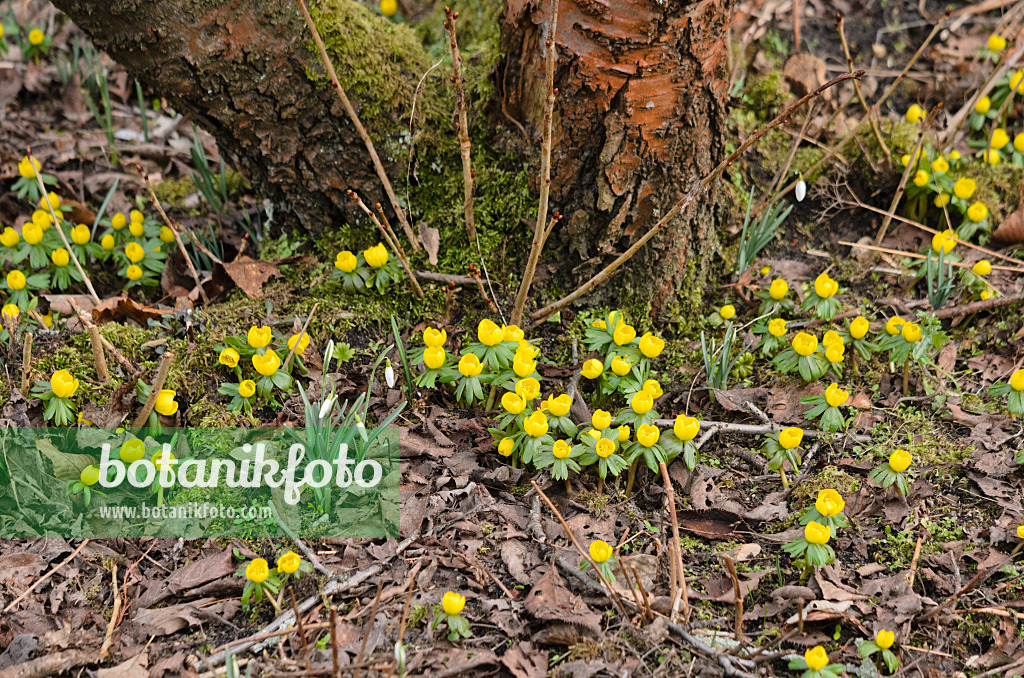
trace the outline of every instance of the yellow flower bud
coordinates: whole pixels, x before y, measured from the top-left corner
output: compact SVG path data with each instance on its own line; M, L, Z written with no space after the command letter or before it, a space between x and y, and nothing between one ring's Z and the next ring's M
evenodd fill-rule
M976 189L976 182L972 179L966 177L958 179L955 183L953 191L955 196L961 199L966 200L970 198Z
M595 540L590 544L589 551L591 559L596 563L600 564L606 562L611 558L613 551L612 547L602 540Z
M380 269L388 263L389 255L384 243L380 243L377 245L367 249L363 252L364 259L368 265L375 269Z
M940 209L950 204L951 198L951 194L944 192L936 195L933 199L933 203L936 207Z
M130 242L125 249L125 253L130 262L137 264L143 260L145 256L145 251L142 246L134 242Z
M442 598L442 608L445 613L450 616L457 615L464 609L466 598L462 595L451 591L447 591Z
M471 353L466 353L459 359L458 368L461 374L466 377L473 377L477 376L481 373L483 366L477 356Z
M886 321L886 331L891 337L901 333L902 327L905 323L905 320L897 316L893 316Z
M1010 142L1010 138L1004 128L997 128L992 132L990 144L993 149L1000 150Z
M816 279L814 285L814 289L817 296L823 299L830 298L838 292L838 283L829 277L827 273L821 273Z
M967 213L968 217L972 222L977 223L982 221L988 216L988 210L987 206L980 202L974 202L968 209Z
M256 558L247 565L245 572L246 577L248 580L258 584L266 580L269 575L269 566L266 560L262 558Z
M524 340L525 336L524 331L515 325L510 325L503 327L503 341L513 341L518 342Z
M631 400L631 409L637 414L642 415L647 413L653 408L653 399L650 393L642 390L635 393Z
M785 335L787 331L786 328L786 321L781 318L775 318L768 323L768 332L774 337L781 337Z
M971 269L974 274L980 276L985 276L990 274L992 270L992 264L986 259L981 259L973 265Z
M772 282L769 290L769 294L772 299L778 301L784 298L788 292L789 288L788 284L784 279L778 278Z
M557 459L564 459L570 456L572 449L570 445L564 440L559 440L554 443L552 450L552 455Z
M903 325L902 330L902 336L907 342L914 343L921 340L922 334L920 326L915 323L908 322Z
M1012 375L1009 381L1011 388L1016 391L1024 391L1024 369L1017 369Z
M379 5L379 10L384 16L391 17L397 13L398 7L397 0L380 0Z
M663 390L660 384L657 380L649 379L644 382L642 389L651 395L653 399L660 398L663 394Z
M796 448L801 444L804 433L803 430L797 427L788 427L780 432L779 437L779 442L780 446L787 450Z
M851 337L858 340L863 338L867 333L870 327L869 321L864 316L859 316L853 320L850 325L850 333Z
M99 482L99 469L93 465L89 465L80 472L80 480L84 485L91 486Z
M62 369L53 373L50 380L50 388L54 395L59 398L71 398L77 390L79 385L79 381L73 377L71 373L66 369Z
M446 355L444 348L440 347L427 347L424 352L423 356L425 365L430 369L440 369L443 365L445 361Z
M498 444L498 451L501 456L507 457L511 455L514 447L514 440L509 437L504 437Z
M946 173L949 169L949 163L941 156L932 161L931 165L933 173Z
M876 635L875 642L878 647L884 650L891 648L895 641L895 636L894 632L882 629Z
M907 469L910 465L912 460L910 453L904 450L895 450L890 457L888 462L890 467L894 472L901 473Z
M120 460L127 464L130 464L143 458L145 451L145 447L143 442L137 438L131 438L124 443L120 449L119 454Z
M829 517L833 517L841 513L845 507L845 503L841 495L835 489L823 489L818 494L816 500L815 507L822 516Z
M261 327L252 326L247 333L247 339L248 343L252 348L259 349L264 348L269 345L272 338L272 330L267 326L259 326Z
M356 256L350 251L345 250L338 253L335 260L335 267L345 273L352 273L357 268L358 260Z
M281 366L281 360L274 350L268 350L265 355L253 355L252 361L254 367L262 376L273 376Z
M0 235L0 243L6 247L11 248L15 247L20 241L20 237L17 231L10 227L5 227Z
M627 442L630 436L630 429L628 425L623 425L617 428L618 434L616 442L623 443Z
M665 344L664 340L647 332L640 338L639 347L643 355L648 358L655 358L661 353L664 348Z
M277 560L277 567L279 571L288 574L293 574L298 570L301 563L301 558L291 550L282 555Z
M604 370L603 365L598 359L588 359L585 363L582 369L582 376L591 380L600 377Z
M547 417L543 412L535 411L523 421L523 428L529 436L536 438L540 437L546 434L549 428Z
M660 430L655 426L648 424L642 424L637 430L637 439L639 443L645 447L651 447L657 443L660 437Z
M822 646L817 646L806 651L804 657L805 661L810 669L814 671L819 671L824 668L829 664L829 657Z
M56 248L51 254L51 258L54 264L59 267L63 267L67 266L70 260L69 252L63 248Z
M549 410L553 416L560 417L567 415L571 408L572 400L568 394L562 394L556 397L550 398L549 403Z
M250 398L256 393L256 386L254 380L244 380L238 384L239 395L244 398Z
M613 373L621 377L627 375L631 370L631 364L624 358L620 356L616 356L612 361L611 365L611 369Z
M479 342L487 346L494 346L503 341L504 331L492 321L488 319L482 319L478 326L477 334Z
M805 332L799 332L794 338L791 345L798 355L805 357L814 353L817 349L818 341L815 336Z
M683 441L689 441L694 439L699 432L700 428L700 422L695 417L691 417L680 414L676 418L673 427L673 432L676 437Z
M611 420L612 418L610 412L599 409L592 414L592 424L593 428L600 431L611 425Z
M595 450L598 457L607 458L615 451L615 442L606 438L598 438Z
M914 185L918 187L924 187L927 183L929 178L929 174L925 171L919 168L915 174L913 181Z
M907 109L905 117L908 123L917 124L925 119L926 113L924 109L919 104L914 104Z
M804 536L808 543L818 545L823 545L827 544L831 536L831 529L814 521L810 521L805 527L805 531Z
M513 366L513 370L518 377L522 378L527 377L534 373L536 370L537 363L525 354L521 353L516 353L514 357Z
M631 326L621 322L616 328L613 334L613 339L616 344L620 346L630 344L636 336L636 330Z
M287 344L289 351L294 350L294 353L299 355L303 354L308 347L310 342L310 338L308 333L302 332L302 333L293 335L287 339Z
M844 342L843 338L834 330L829 330L824 335L821 342L823 346L830 347L837 345L842 346Z
M736 315L736 311L734 306L730 304L724 306L719 310L719 314L723 319L728 320L732 319Z
M117 213L112 217L111 222L112 228L116 231L122 230L127 224L127 220L126 216L122 213Z
M101 239L101 246L104 251L112 251L115 245L114 237L110 234L105 234Z
M834 407L839 407L845 404L849 397L849 392L842 389L835 383L832 383L826 390L825 394L827 405Z
M987 41L987 48L994 52L999 52L1006 48L1007 44L1006 39L995 33L990 35Z
M536 398L539 394L540 387L537 379L530 377L516 381L515 388L515 392L521 397L528 402Z
M160 232L159 237L162 243L169 244L175 241L175 237L174 233L171 229L166 226L162 226Z
M26 243L30 245L37 245L43 240L43 230L36 223L28 222L22 226L22 235Z
M176 391L168 389L163 389L158 394L154 408L157 413L166 416L172 416L178 411L179 405L175 398Z

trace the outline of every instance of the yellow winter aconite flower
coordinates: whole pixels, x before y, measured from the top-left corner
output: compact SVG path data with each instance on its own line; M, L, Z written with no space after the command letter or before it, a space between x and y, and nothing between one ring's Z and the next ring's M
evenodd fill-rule
M653 379L649 379L644 382L642 389L650 394L653 399L659 398L663 395L663 391L662 387L658 381Z
M993 291L990 289L986 289L981 292L979 296L981 300L986 300L990 298L994 295Z
M902 327L906 321L898 316L893 316L886 321L886 331L891 337L901 333Z
M907 109L905 116L908 123L917 124L924 120L926 113L924 109L919 104L914 104Z
M786 321L781 318L776 318L769 322L768 330L771 335L775 337L783 337L786 333Z
M104 251L112 251L115 245L114 237L110 234L105 234L101 239L101 246Z
M974 202L968 209L967 214L969 219L973 222L977 223L982 221L988 216L988 209L986 205L980 202Z
M841 495L835 489L823 489L818 494L816 500L815 507L820 514L826 517L832 517L841 513L845 507L845 503Z
M424 352L423 356L425 365L430 369L438 369L442 367L445 361L446 355L444 348L440 347L427 347Z
M592 322L592 326L601 330L607 329L607 325L606 321L602 320L599 320Z
M823 346L828 347L836 345L843 346L844 341L836 330L829 330L824 335L821 342Z
M128 464L134 463L143 457L145 452L145 447L143 442L137 438L133 438L126 441L120 449L119 456L122 461Z
M621 322L616 328L613 334L613 339L616 344L620 346L628 344L636 337L636 330L631 326Z
M44 231L49 229L53 222L50 213L42 210L34 210L32 217L32 222L40 227Z
M137 223L143 223L145 219L144 215L141 211L137 210L131 210L129 214L129 218L130 222Z
M37 29L32 29L28 35L29 42L34 46L39 46L44 42L45 38L45 34L41 30Z
M504 331L499 326L489 319L482 319L478 325L477 334L479 342L487 346L494 346L503 341Z
M27 283L25 275L21 272L17 270L11 270L6 277L6 281L9 288L13 290L21 290L25 288Z
M673 427L673 432L677 438L683 441L689 441L694 439L699 432L700 428L700 423L698 419L680 414L676 418Z
M247 341L250 346L257 349L264 348L269 344L272 338L272 330L267 326L251 326L247 334Z
M954 185L953 191L955 196L961 199L966 200L970 198L976 189L976 182L972 179L965 177L957 180Z
M116 231L121 231L127 224L127 217L122 213L117 212L111 219L111 224L112 228Z
M835 383L832 383L826 390L825 395L827 404L833 407L839 407L845 404L849 397L849 392L842 389Z
M379 9L382 14L389 17L394 16L397 12L398 7L397 0L380 0Z
M20 242L20 237L17 231L10 227L5 227L0 235L0 244L4 245L5 247L12 248Z
M650 393L642 390L634 394L631 400L631 409L637 414L642 415L647 413L653 408L653 399Z
M1017 536L1021 539L1024 539L1024 525L1019 525L1016 529Z
M859 316L853 320L850 325L850 333L851 337L858 340L863 338L867 333L870 327L869 321L864 316Z
M29 179L35 178L40 168L40 164L37 159L26 156L19 162L19 173L21 177Z
M172 416L178 411L179 405L175 398L176 394L176 390L162 389L158 394L154 408L157 413L166 416Z
M257 372L264 376L273 376L281 366L281 359L273 349L267 351L265 355L254 355L252 358L253 365Z
M466 353L459 359L458 368L461 374L466 377L473 377L478 376L481 372L483 367L478 357L471 353Z
M927 183L929 178L929 174L925 170L919 169L915 174L912 180L915 186L920 187L924 187Z
M60 267L64 267L68 265L70 258L68 251L63 248L57 248L51 254L51 259L56 266Z
M590 379L595 379L601 376L604 370L603 365L598 359L590 359L585 362L581 371L583 377Z
M26 222L22 229L22 235L26 243L30 245L37 245L43 240L43 229L38 225L32 222Z
M239 383L238 391L240 396L244 398L250 398L255 394L256 388L255 382L252 380L244 380Z
M999 151L993 148L991 149L986 149L983 153L983 160L987 163L991 165L998 165L1001 160L1001 155Z
M823 545L827 544L831 536L830 529L814 521L810 521L805 527L805 531L804 536L809 544Z
M624 358L620 356L616 356L612 361L611 365L611 369L614 374L621 377L627 375L631 370L631 364Z
M145 251L142 246L137 243L133 242L127 245L125 249L125 253L128 259L133 263L139 263L145 258Z
M506 392L501 399L501 405L507 412L513 415L517 415L522 412L526 405L525 400L515 393L511 392Z
M612 440L605 438L601 438L597 441L595 451L597 455L602 458L608 458L615 450L615 444Z
M523 421L523 428L529 436L536 438L541 437L547 433L549 427L547 417L543 412L535 411Z
M955 233L951 230L945 230L935 234L932 239L932 249L937 254L944 250L947 254L952 252L956 246L957 240Z
M637 430L637 439L639 443L645 447L651 447L657 443L660 437L660 430L655 426L648 424L642 424Z
M446 343L447 337L446 330L443 329L439 330L435 328L427 327L423 333L423 341L426 346L431 347L442 346Z
M91 486L99 482L99 469L93 465L89 465L80 472L80 480L84 485Z
M132 264L127 267L126 272L126 277L130 280L135 281L140 280L143 276L143 271L138 265Z
M611 425L611 420L612 418L610 412L599 409L592 414L592 424L593 428L599 431L604 429Z
M1018 134L1014 137L1013 144L1014 150L1018 152L1024 152L1024 132Z
M611 558L613 551L612 547L603 540L595 540L590 544L589 551L591 559L596 563L600 564L606 562Z
M571 397L567 394L562 394L558 396L550 398L548 402L548 406L549 410L553 416L560 417L567 415L571 409L572 401Z
M894 632L882 629L876 635L875 642L878 647L884 650L889 649L895 643L895 636ZM1005 47L1005 40L1004 45Z
M141 222L137 222L133 220L129 225L129 230L132 236L140 238L144 235L144 224Z
M540 386L538 380L530 377L517 381L515 385L515 393L528 402L536 398L539 394Z
M375 269L380 269L388 263L389 255L384 243L380 243L377 245L367 249L363 252L364 259L368 265Z
M338 253L334 264L336 268L346 273L352 273L357 267L357 263L358 263L356 255L351 252L346 250Z
M792 346L796 353L804 357L809 356L815 352L819 343L815 336L805 332L799 332L794 338L792 342Z
M838 282L834 280L826 273L821 273L816 279L814 285L815 293L822 298L830 298L838 292Z
M301 559L300 556L292 551L288 551L277 559L277 567L279 571L288 574L292 574L298 570L301 563Z
M498 444L498 451L501 456L507 457L511 455L514 447L514 440L509 437L504 437Z
M258 584L266 580L269 575L269 566L267 561L262 558L256 558L247 565L245 572L246 577L248 580Z
M165 226L162 226L159 236L160 240L165 244L169 244L175 241L175 236L173 231L169 228Z
M921 327L917 324L908 322L903 325L901 332L903 339L911 343L915 343L921 340L922 336Z
M992 133L990 143L991 147L997 150L1000 150L1010 142L1010 138L1004 128L996 128Z
M801 444L804 433L803 430L797 427L788 427L780 432L779 437L779 442L780 446L787 450L796 448Z
M623 425L617 428L619 433L616 441L620 443L624 443L628 441L631 432L628 425Z
M730 304L724 306L719 310L719 314L723 319L728 320L732 319L736 315L736 311L734 306Z
M950 204L951 198L951 194L947 193L941 193L934 196L933 200L933 204L940 209Z
M464 609L466 600L464 596L452 591L447 591L442 598L442 610L448 615L458 615Z
M513 341L518 342L525 339L525 334L522 329L515 325L508 325L503 328L503 341Z
M890 457L888 462L891 469L897 473L901 473L907 469L910 465L912 460L910 453L904 450L895 450Z
M933 173L946 173L949 169L949 163L941 156L932 161L931 165Z
M530 359L526 354L520 353L516 353L513 362L513 370L518 377L522 378L527 377L535 372L537 364L534 360Z
M570 445L564 440L559 440L554 443L552 450L552 455L557 459L564 459L570 456L572 450Z
M83 245L87 244L91 238L91 233L89 227L84 224L79 224L72 228L71 232L72 241L76 244Z
M987 48L994 52L999 52L1006 48L1007 44L1006 39L999 35L994 33L995 34L990 35L987 41Z
M769 290L769 294L772 299L777 301L783 299L788 292L789 288L788 284L784 279L778 278L772 282Z
M645 357L653 359L659 355L663 351L665 344L664 340L655 336L651 333L647 332L640 338L639 347L641 352Z
M824 668L829 664L829 659L825 649L819 645L806 651L804 657L805 661L810 669L815 671L819 671Z
M308 347L310 342L310 338L308 334L304 332L300 334L293 335L287 340L287 345L290 351L294 349L295 354L303 354Z
M4 319L11 319L15 318L20 314L20 310L17 305L8 303L3 305L2 309L0 309L0 316Z
M71 398L77 390L79 385L79 381L73 377L71 373L66 369L62 369L53 373L50 380L50 387L53 394L59 398Z
M1024 391L1024 369L1019 369L1014 372L1009 381L1011 388L1016 391Z
M825 354L827 360L831 363L842 363L844 360L845 347L841 343L827 347Z
M162 473L165 469L168 471L172 471L174 463L176 463L175 455L169 451L165 453L163 450L159 450L153 455L152 460L158 471Z

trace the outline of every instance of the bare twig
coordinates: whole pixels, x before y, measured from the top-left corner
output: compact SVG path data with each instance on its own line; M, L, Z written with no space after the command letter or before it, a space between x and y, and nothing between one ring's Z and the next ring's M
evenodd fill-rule
M883 151L887 160L891 159L890 150L882 135L876 119L874 110L868 106L861 90L859 80L854 80L853 84L856 97L860 102L881 150ZM841 13L836 12L836 25L847 62L848 69L850 73L854 72L853 60L850 51L844 28L845 24Z
M289 591L292 608L296 623L302 648L302 654L305 660L307 670L312 670L311 661L308 651L306 633L303 625L302 616L299 614L293 587L289 586Z
M43 199L52 217L54 227L79 274L81 275L90 295L98 306L100 300L92 284L91 280L83 268L74 250L69 243L61 225L61 220L50 200L49 195L43 182L40 170L35 172L37 183L42 193ZM27 148L27 156L34 166L40 162L32 155L31 148Z
M404 209L400 204L373 143L367 131L363 125L342 86L320 35L307 8L305 0L296 0L307 26L311 32L321 60L336 91L346 113L363 142L371 158L377 175L407 237L415 251L419 246Z
M306 335L307 329L319 305L317 301L311 309L301 329L297 339L287 355L285 360L282 365L287 372L290 362L302 340L303 335Z
M154 408L158 397L166 381L170 367L175 357L173 351L167 350L161 356L156 376L151 386L149 395L145 402L142 410L136 419L133 425L136 428L141 428L146 422Z
M732 580L734 591L735 621L735 639L742 642L743 634L743 596L740 587L740 583L735 566L730 556L722 553L721 557Z
M110 376L107 367L101 336L98 327L94 324L82 313L79 318L87 328L89 334L96 372L98 380L102 383L109 382Z
M375 224L390 248L395 251L400 261L415 292L420 299L424 298L424 294L412 271L404 251L397 239L393 237L393 234L362 201L355 192L350 189L346 191L350 198L372 221Z
M384 585L384 579L382 578L378 581L378 586L371 612L355 663L358 665L362 662L367 641L372 631L375 621ZM353 678L358 678L360 671L358 668L354 670Z
M666 498L669 505L669 514L672 522L673 534L673 551L671 556L674 560L678 579L679 591L672 605L672 617L675 621L678 605L681 601L684 620L689 621L690 617L690 609L687 584L682 563L680 534L679 533L679 523L676 510L674 489L665 463L661 461L659 465L666 490Z
M339 664L339 649L336 635L337 629L337 615L335 606L329 603L330 621L330 628L329 632L331 648L332 667L331 678L340 678L341 674Z
M86 537L82 542L66 559L38 579L21 594L5 607L3 611L6 614L16 607L21 601L57 572L70 562L92 541Z
M685 195L653 226L637 241L605 268L570 294L531 314L531 318L535 320L535 326L575 301L611 277L617 269L627 261L652 238L674 219L679 214L690 207L706 190L711 183L739 157L769 131L780 125L802 106L836 84L860 77L863 71L841 75L797 100L764 127L756 131L742 144L710 173L695 183Z
M451 78L456 96L456 108L458 119L456 130L458 135L464 180L464 215L469 242L477 241L477 236L473 211L474 177L471 165L471 145L468 127L467 104L461 72L462 59L459 54L455 26L459 14L446 5L444 26L449 38L449 44L453 65L453 74Z
M190 273L197 286L205 304L209 304L210 301L206 293L198 273L184 245L177 228L169 218L163 208L158 198L150 179L149 175L143 170L141 166L136 166L143 178L150 195L152 201L166 224L173 234L179 251L185 260Z
M558 14L558 0L551 0L549 7L549 25L546 43L546 69L545 78L547 95L543 113L540 190L537 219L535 223L531 248L519 290L516 296L511 314L511 324L517 325L521 323L525 305L544 243L550 190L551 172L552 132L553 111L557 92L554 87L554 75L556 56L556 37Z
M837 241L838 244L855 248L918 259L925 259L930 257L924 254L877 246L857 243L846 241ZM992 265L993 270L1003 270L1024 273L1024 268L1003 266L1001 265ZM957 267L969 269L973 265L962 262L956 261L946 261L947 264Z
M885 236L891 221L903 196L907 182L912 174L917 172L923 155L921 151L924 141L924 135L928 125L935 113L931 113L921 124L913 151L902 174L888 211L880 226L875 238L875 246L880 245Z
M32 360L33 334L27 331L24 336L24 342L22 354L21 381L21 394L28 397L30 385L30 381Z

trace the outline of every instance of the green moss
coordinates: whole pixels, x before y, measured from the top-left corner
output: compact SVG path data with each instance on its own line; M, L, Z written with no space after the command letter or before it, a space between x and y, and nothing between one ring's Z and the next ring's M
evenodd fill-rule
M773 70L753 81L747 90L746 94L753 108L762 118L766 120L773 116L782 103L791 97L788 87L781 71Z
M171 206L180 206L185 198L195 192L196 188L195 184L190 177L182 177L184 178L174 180L170 179L165 180L154 186L154 191L162 203Z
M491 70L501 57L500 42L500 18L503 4L492 0L465 0L457 5L459 16L456 24L459 52L463 59L462 72L466 80L465 87L471 106L473 101L487 101L490 97L492 86ZM436 62L449 54L447 34L443 26L445 20L444 3L437 3L431 13L416 24L415 32L427 50L432 62ZM439 68L450 73L451 65L450 60Z

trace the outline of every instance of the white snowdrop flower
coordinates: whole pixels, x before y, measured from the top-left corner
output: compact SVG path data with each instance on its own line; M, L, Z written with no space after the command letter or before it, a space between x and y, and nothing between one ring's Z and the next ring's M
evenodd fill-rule
M797 183L795 189L795 197L798 202L802 202L805 198L807 189L806 182L801 178Z
M387 359L386 365L384 373L386 382L389 388L394 388L396 381L395 373L391 364L390 359Z

